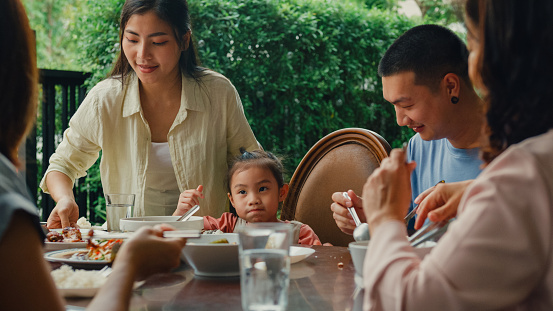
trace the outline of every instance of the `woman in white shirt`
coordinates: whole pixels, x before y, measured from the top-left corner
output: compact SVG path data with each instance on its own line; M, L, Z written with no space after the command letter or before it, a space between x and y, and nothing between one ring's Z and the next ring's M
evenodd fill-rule
M405 162L405 153L395 149L368 180L363 191L364 208L371 233L371 239L364 264L365 310L553 310L553 199L553 87L553 60L550 53L553 48L553 20L549 17L553 9L553 3L549 0L521 1L515 0L467 0L468 47L470 51L469 72L473 83L479 87L484 95L487 124L485 131L488 139L481 155L487 166L480 175L465 191L458 208L458 219L452 223L435 248L422 260L415 255L407 239L403 219L410 200L409 176L415 164Z
M136 195L135 216L152 215L170 215L176 210L180 193L203 184L202 195L205 199L198 214L219 217L226 209L226 195L223 183L229 157L237 154L241 146L251 150L259 148L254 135L245 117L239 96L233 85L224 76L201 67L191 38L190 19L186 0L127 0L124 5L121 16L121 52L109 79L101 82L91 90L71 120L62 142L50 159L50 164L41 183L43 191L49 193L57 203L48 220L48 228L63 227L73 224L78 218L78 209L72 191L75 179L86 175L86 171L96 160L102 150L100 169L104 193L132 193Z

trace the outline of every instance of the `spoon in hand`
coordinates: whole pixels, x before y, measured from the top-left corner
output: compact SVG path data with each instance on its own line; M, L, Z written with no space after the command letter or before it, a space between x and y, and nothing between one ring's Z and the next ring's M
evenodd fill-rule
M369 229L367 223L361 223L359 218L356 212L354 207L353 206L351 207L347 207L348 210L352 216L354 221L356 225L356 227L353 232L353 236L356 242L357 241L365 241L370 239ZM343 192L343 196L347 199L351 201L351 199L347 193L348 192Z
M196 205L193 207L183 215L175 221L187 221L192 215L198 211L200 207L199 205Z

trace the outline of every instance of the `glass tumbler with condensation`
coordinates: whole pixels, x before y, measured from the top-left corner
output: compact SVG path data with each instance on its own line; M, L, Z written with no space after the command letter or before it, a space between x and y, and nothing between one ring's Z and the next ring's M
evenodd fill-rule
M133 213L135 198L135 194L105 194L106 205L106 209L107 231L120 231L120 219L132 217Z
M288 297L290 266L289 250L292 242L293 225L284 223L250 223L238 229L239 240L241 291L242 310L272 310L276 311L285 310L288 303Z

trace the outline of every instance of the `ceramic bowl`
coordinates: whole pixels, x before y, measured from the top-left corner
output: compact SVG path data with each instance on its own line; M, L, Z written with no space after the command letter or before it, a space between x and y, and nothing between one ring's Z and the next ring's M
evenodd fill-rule
M351 242L348 246L356 272L359 276L363 276L363 268L365 257L367 250L369 241L362 241L358 242ZM435 246L436 242L426 242L415 248L414 251L421 259L427 254L431 251L431 249Z
M180 216L146 216L144 217L138 217L124 218L120 220L120 227L122 231L135 231L144 226L152 226L160 224L167 224L173 227L178 230L187 229L203 230L203 217L197 216L192 216L189 220L185 221L176 221Z
M369 241L361 241L359 242L353 242L349 243L348 247L351 255L355 270L357 275L362 276L363 274L363 265Z
M204 234L198 239L189 239L182 251L184 259L194 270L195 275L206 277L232 277L240 275L239 262L239 238L237 233L226 233L222 234ZM211 244L211 242L222 239L227 239L229 244Z

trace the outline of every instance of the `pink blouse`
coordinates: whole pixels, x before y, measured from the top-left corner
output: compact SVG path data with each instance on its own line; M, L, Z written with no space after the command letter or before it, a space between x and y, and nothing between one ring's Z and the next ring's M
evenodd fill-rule
M437 245L422 261L414 253L406 238L405 224L398 221L390 221L379 226L371 238L364 265L364 310L553 310L553 130L512 146L490 164L466 191L459 207L457 220L452 223Z

